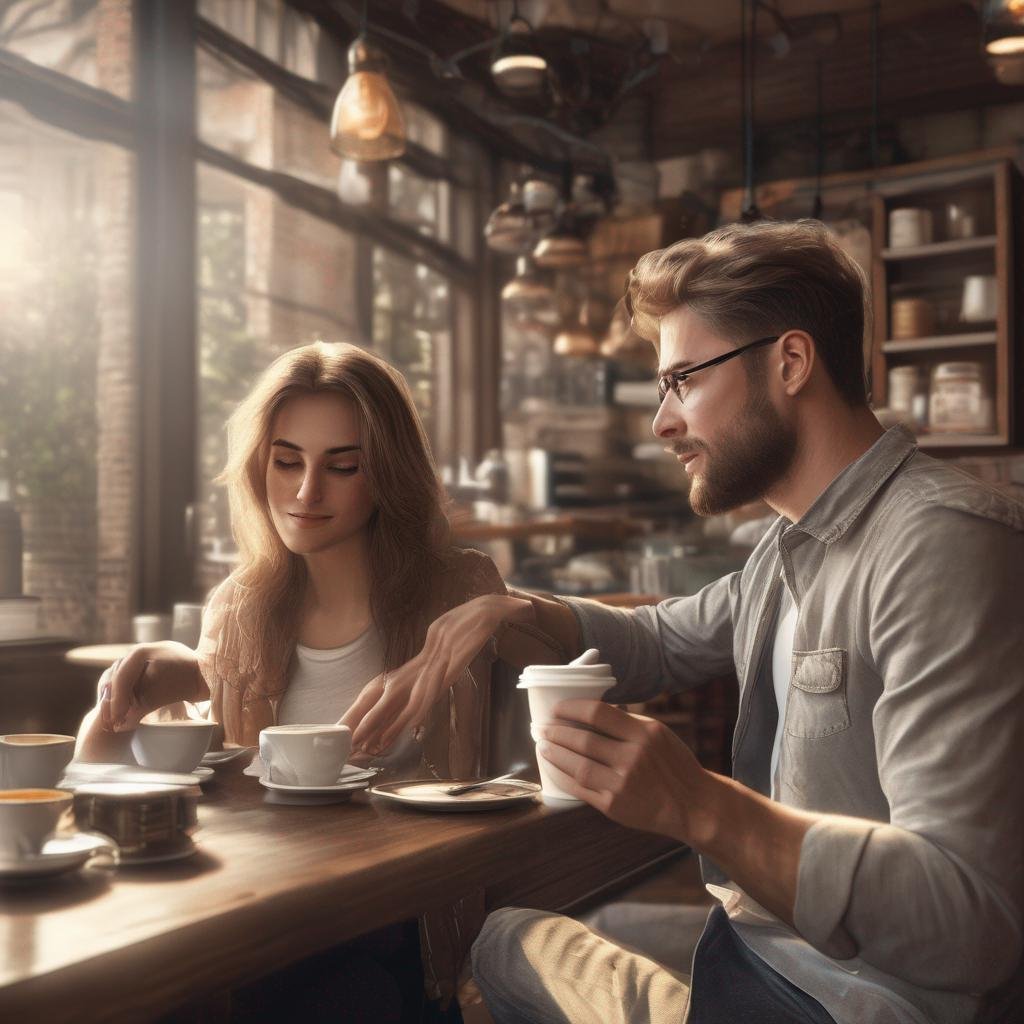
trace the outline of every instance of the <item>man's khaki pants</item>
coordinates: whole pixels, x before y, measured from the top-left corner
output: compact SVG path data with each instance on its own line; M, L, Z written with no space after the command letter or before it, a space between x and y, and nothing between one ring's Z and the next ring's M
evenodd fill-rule
M473 948L473 975L497 1024L678 1024L685 1021L689 1002L689 970L694 948L710 908L635 904L612 904L591 916L590 923L619 942L601 936L581 922L560 915L517 908L500 910L489 916ZM652 954L672 969L652 960Z

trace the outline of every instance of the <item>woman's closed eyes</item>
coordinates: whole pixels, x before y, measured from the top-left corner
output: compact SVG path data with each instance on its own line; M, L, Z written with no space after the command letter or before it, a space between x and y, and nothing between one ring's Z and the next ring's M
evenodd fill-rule
M326 467L329 471L344 475L351 475L359 471L359 465L333 465ZM300 460L290 461L274 458L274 466L282 470L289 470L302 467L303 463Z

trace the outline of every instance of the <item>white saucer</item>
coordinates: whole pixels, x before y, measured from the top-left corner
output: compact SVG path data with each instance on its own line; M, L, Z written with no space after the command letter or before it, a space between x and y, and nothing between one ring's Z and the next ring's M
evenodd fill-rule
M350 764L345 764L338 779L338 785L364 778L371 778L378 773L379 769L374 767L362 767ZM266 768L258 753L244 770L242 774L261 779L266 777ZM309 787L298 787L304 789Z
M334 792L323 794L296 792L288 792L271 789L267 789L264 795L264 802L270 804L298 806L319 806L337 804L349 801L355 793L366 791L367 785L340 788Z
M55 838L47 841L40 853L24 856L15 861L0 861L0 881L19 881L55 875L78 869L94 856L103 851L115 851L113 844L93 835L80 833L71 836Z
M252 753L255 748L251 746L241 746L243 747L231 748L215 751L208 751L202 758L200 763L202 766L217 767L231 762L245 755Z
M189 836L182 835L171 847L143 853L130 853L122 852L120 856L120 865L132 867L181 860L195 855L199 848Z
M415 780L403 782L394 782L376 786L371 791L372 795L423 810L450 812L468 812L493 810L534 801L542 788L536 783L513 779L489 784L486 788L477 789L458 795L449 795L447 789L459 784L461 780Z
M304 786L276 783L265 777L259 779L260 784L266 789L282 793L324 796L367 788L375 773L360 771L358 775L352 772L344 772L336 784L325 786Z

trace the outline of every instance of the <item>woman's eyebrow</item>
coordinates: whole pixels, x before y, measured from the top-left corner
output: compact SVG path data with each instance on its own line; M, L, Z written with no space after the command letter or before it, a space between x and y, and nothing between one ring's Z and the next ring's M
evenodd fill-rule
M325 454L330 455L334 454L361 450L361 446L357 445L344 445L326 449ZM297 445L284 439L278 438L271 442L272 447L277 446L286 448L303 453L304 449Z

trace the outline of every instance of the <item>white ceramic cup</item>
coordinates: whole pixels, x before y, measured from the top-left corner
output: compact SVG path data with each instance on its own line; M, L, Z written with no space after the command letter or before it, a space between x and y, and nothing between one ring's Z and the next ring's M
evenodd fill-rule
M893 248L904 248L930 244L933 239L933 216L930 210L918 208L899 208L889 212L889 246Z
M165 721L140 723L136 728L131 740L132 753L140 765L155 770L182 773L193 772L208 749L217 723L190 719Z
M53 833L63 812L70 808L73 798L71 793L48 788L18 788L0 791L0 860L11 861L39 853L46 841Z
M173 607L171 639L193 649L197 647L200 639L203 605L191 603L176 603Z
M998 289L997 279L991 275L969 275L964 279L960 319L964 322L987 322L997 319Z
M332 785L337 782L351 750L352 734L350 728L344 725L295 724L267 727L260 732L259 743L260 755L269 781L284 785L319 787Z
M132 617L132 642L136 644L158 642L171 639L172 625L172 619L170 615L162 614L140 614Z
M35 733L0 735L0 789L21 789L32 788L49 789L55 786L62 772L73 756L76 739L67 735Z
M531 735L535 743L540 741L539 727L552 721L555 706L566 699L585 699L600 700L616 681L608 664L573 664L560 666L548 665L527 666L521 674L518 688L527 689L531 715ZM560 788L554 781L547 761L538 754L537 759L542 788L541 795L544 803L553 806L563 806L579 803L577 799Z

